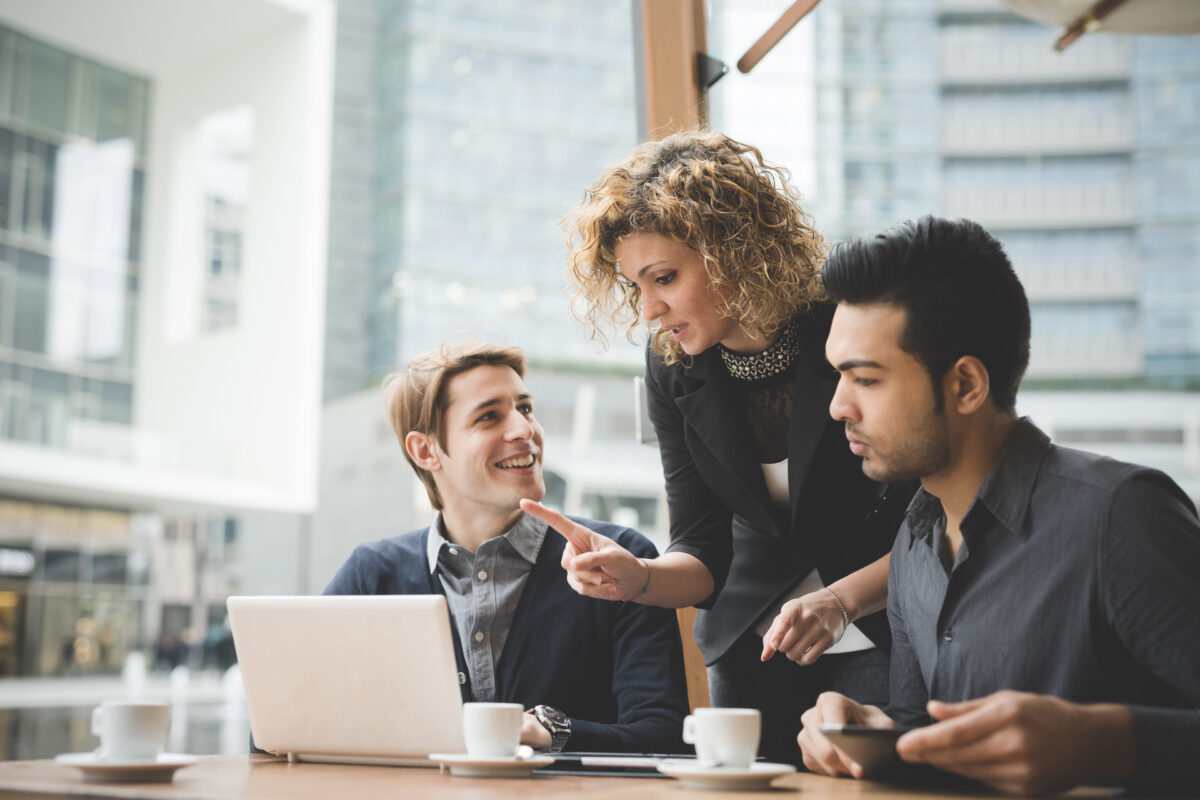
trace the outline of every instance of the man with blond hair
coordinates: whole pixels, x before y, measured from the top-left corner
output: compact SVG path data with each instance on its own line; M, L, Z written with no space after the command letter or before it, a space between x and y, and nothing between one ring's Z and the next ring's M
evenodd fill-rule
M543 499L543 431L534 414L533 400L524 383L525 359L519 348L473 341L450 344L420 356L385 383L388 415L408 461L424 485L437 514L430 527L357 547L327 587L325 594L443 594L448 601L464 701L520 702L526 709L521 742L548 751L680 752L682 719L688 710L679 631L673 612L633 603L615 604L580 596L567 585L560 566L565 539L519 508L521 499ZM637 531L602 522L575 520L646 558L655 556L654 546Z

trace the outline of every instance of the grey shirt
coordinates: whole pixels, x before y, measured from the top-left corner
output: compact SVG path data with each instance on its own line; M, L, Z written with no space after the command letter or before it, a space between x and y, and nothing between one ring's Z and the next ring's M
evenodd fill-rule
M1137 786L1178 789L1200 785L1200 546L1200 526L1192 502L1170 478L1155 470L1053 445L1028 419L1022 419L961 523L963 542L952 565L946 557L945 517L939 500L921 490L914 498L893 547L889 578L888 612L893 632L890 714L901 724L927 724L926 700L963 701L1007 688L1049 694L1078 702L1116 702L1133 706L1137 741Z
M541 548L547 529L546 523L525 514L507 531L482 543L474 553L447 540L441 533L440 513L429 529L427 555L429 570L439 576L469 669L473 700L483 702L493 701L496 693L496 668L529 574Z

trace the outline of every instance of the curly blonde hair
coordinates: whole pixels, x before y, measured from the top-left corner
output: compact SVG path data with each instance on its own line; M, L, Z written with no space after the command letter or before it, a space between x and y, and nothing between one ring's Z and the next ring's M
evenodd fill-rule
M636 233L655 233L683 242L701 255L714 295L727 298L718 312L771 339L798 312L824 297L818 271L826 253L825 242L801 207L799 194L788 185L789 173L782 167L767 164L758 149L716 132L688 131L637 147L627 159L609 168L585 194L585 198L564 220L569 250L568 271L576 292L574 308L577 319L591 326L593 339L607 346L609 326L627 323L626 335L631 341L640 319L640 291L623 280L614 254L619 240ZM662 329L652 332L652 347L669 364L689 361L680 344Z

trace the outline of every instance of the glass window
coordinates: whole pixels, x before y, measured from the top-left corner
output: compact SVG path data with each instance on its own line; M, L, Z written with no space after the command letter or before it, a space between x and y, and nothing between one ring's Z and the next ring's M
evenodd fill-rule
M13 99L15 95L19 65L18 38L15 33L0 25L0 114L16 115L16 111L13 107Z
M48 309L48 289L46 276L27 272L18 272L15 283L15 303L13 311L13 346L19 349L39 353L46 353Z
M97 65L94 69L97 87L97 104L96 141L103 142L113 139L128 139L132 142L136 138L135 133L142 126L135 107L135 87L138 80L129 75Z
M107 422L128 424L132 418L132 384L113 381L105 381L101 384L100 397L100 419Z
M7 128L0 127L0 230L7 230L10 226L10 222L13 212L10 204L13 192L13 186L12 182L14 173L13 166L16 144L16 140L20 138Z
M203 308L203 330L216 331L236 325L238 317L238 298L242 257L241 244L250 192L250 160L254 139L254 112L250 106L238 106L210 115L201 121L199 132L205 212L203 224L206 244Z
M133 169L132 176L129 215L128 260L135 263L140 261L141 253L142 224L145 175L142 169ZM133 271L136 273L136 265Z
M127 294L124 275L93 268L88 274L85 299L86 305L86 319L83 344L83 358L88 361L102 363L117 363L126 344L125 330Z
M14 277L12 272L0 263L0 346L13 346L13 325Z
M67 133L68 109L70 93L71 58L66 52L30 39L29 44L29 86L27 98L27 119L34 124L59 133Z
M79 581L82 576L83 557L79 551L69 550L45 550L42 566L42 579L49 581Z
M63 373L34 368L32 372L30 399L26 422L25 439L30 442L58 447L66 446L66 430L68 415L68 376Z
M42 239L48 238L52 229L55 170L53 165L58 149L49 143L26 137L14 138L11 192L12 221L11 227Z
M125 584L127 575L127 557L122 554L96 554L93 559L92 576L93 583Z
M0 387L0 437L68 447L69 418L78 417L130 424L131 388L126 380L86 382L72 371L89 362L93 375L98 367L132 368L139 280L135 262L140 259L145 176L134 164L146 137L149 82L0 27L0 119L14 119L10 127L0 126L0 345L51 358L67 372L36 371L27 367ZM46 375L67 379L66 387Z

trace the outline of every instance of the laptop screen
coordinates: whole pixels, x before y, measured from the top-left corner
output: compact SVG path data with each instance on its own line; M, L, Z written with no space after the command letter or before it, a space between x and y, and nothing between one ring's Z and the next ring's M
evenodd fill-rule
M439 595L381 596L229 597L227 606L246 695L252 735L256 746L269 752L313 759L330 756L423 760L433 752L465 752L461 726L462 702L446 600Z

